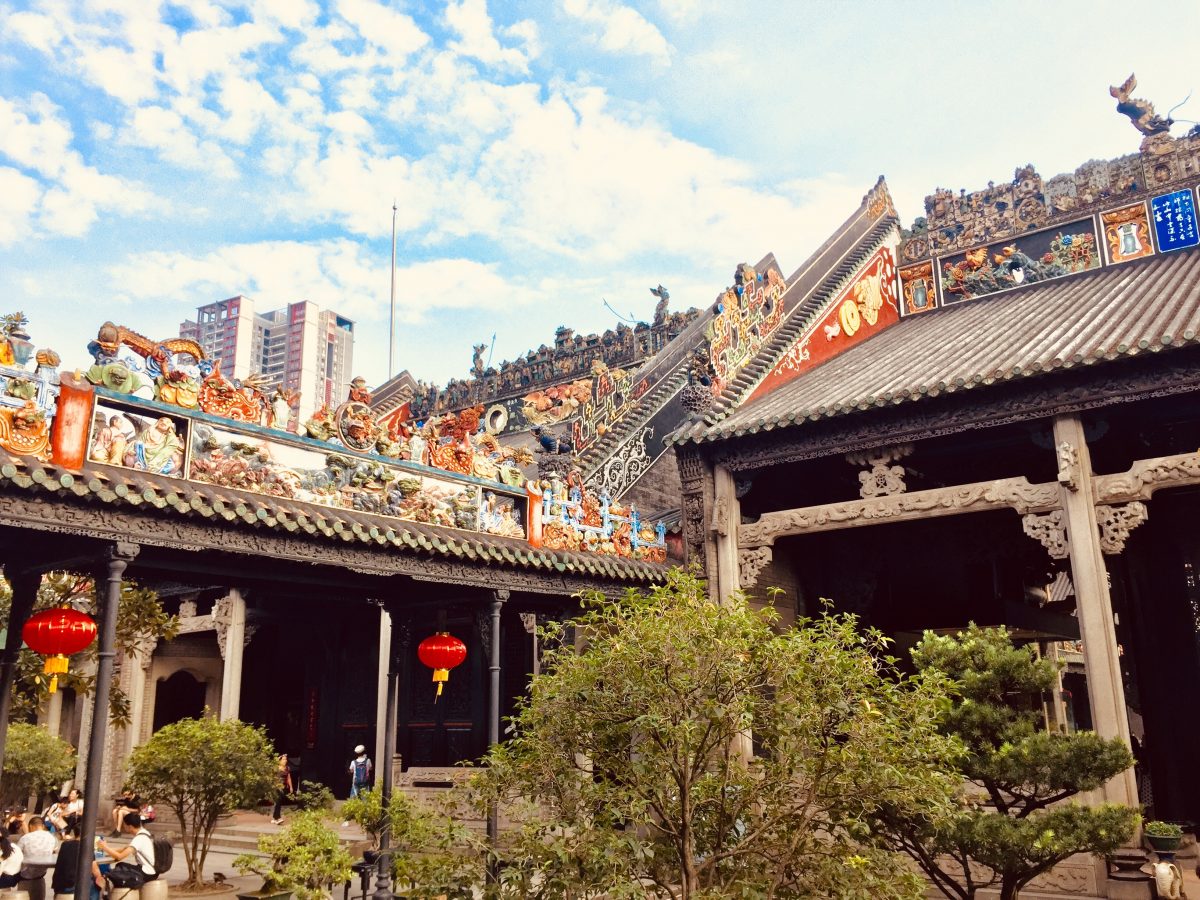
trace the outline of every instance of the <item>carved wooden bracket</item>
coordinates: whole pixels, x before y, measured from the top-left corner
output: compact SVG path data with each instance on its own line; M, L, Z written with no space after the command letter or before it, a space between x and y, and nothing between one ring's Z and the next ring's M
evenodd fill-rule
M1025 534L1042 544L1052 559L1066 559L1069 554L1069 545L1065 527L1065 517L1061 508L1044 514L1027 514L1021 520Z
M747 548L740 549L738 557L739 567L739 582L742 589L747 590L754 586L761 571L772 560L773 552L770 546Z
M883 521L903 521L997 509L1011 508L1022 514L1058 509L1060 502L1060 491L1057 482L1033 484L1023 477L1003 479L782 511L764 513L757 522L739 525L738 546L746 548L772 545L778 537L870 525Z
M913 450L913 444L903 444L870 451L846 454L845 459L852 465L871 467L859 473L860 489L860 497L865 498L888 496L903 493L907 490L904 480L905 470L903 466L889 465L911 454Z
M1100 543L1103 554L1116 555L1123 552L1127 540L1132 530L1148 519L1148 510L1145 504L1139 501L1134 501L1120 506L1099 505L1095 508L1100 534Z

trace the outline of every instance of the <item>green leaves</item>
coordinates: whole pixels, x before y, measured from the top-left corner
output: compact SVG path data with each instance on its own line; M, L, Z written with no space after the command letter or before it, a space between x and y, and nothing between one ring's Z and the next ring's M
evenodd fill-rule
M196 719L185 719L162 728L146 743L134 749L129 762L129 785L142 797L170 808L180 821L184 854L188 869L188 885L198 885L212 833L221 814L239 807L257 803L270 795L277 783L276 756L264 730L235 720L221 722L211 715Z
M881 808L931 811L950 808L956 782L946 774L959 751L956 741L940 733L938 713L946 706L945 680L940 674L903 675L887 660L883 635L859 629L853 617L824 615L777 633L774 610L757 611L742 597L720 606L709 601L703 582L675 569L664 584L645 593L629 591L617 603L598 595L584 597L584 612L572 623L547 625L541 636L547 651L543 669L514 718L515 738L489 755L489 770L477 780L483 793L513 802L521 796L535 804L525 818L512 855L509 878L537 897L642 896L663 894L665 885L681 885L682 896L920 897L920 880L875 842L872 819Z
M251 854L242 854L235 858L234 865L241 873L254 872L264 878L264 888L275 892L292 891L302 900L320 900L328 895L327 886L343 884L351 878L353 858L341 845L338 835L326 824L324 812L317 810L304 810L293 816L287 828L278 834L258 836L258 849L267 859Z
M11 723L8 727L3 772L0 778L0 800L6 807L23 806L30 794L41 794L60 785L72 776L76 761L73 747L65 741L52 735L43 727L22 723Z
M965 750L959 770L967 785L956 813L943 817L899 814L883 824L890 844L910 854L938 887L949 897L972 898L980 888L1000 884L1003 896L1012 897L1031 880L1073 854L1083 852L1108 853L1130 837L1139 820L1136 810L1117 805L1088 806L1062 802L1082 791L1094 790L1134 763L1128 749L1120 740L1105 740L1092 733L1054 734L1043 730L1041 696L1055 684L1056 667L1038 658L1030 647L1015 647L1005 629L984 629L973 625L954 637L927 633L912 655L919 672L944 674L953 680L957 703L942 713L940 727L949 736L959 739Z

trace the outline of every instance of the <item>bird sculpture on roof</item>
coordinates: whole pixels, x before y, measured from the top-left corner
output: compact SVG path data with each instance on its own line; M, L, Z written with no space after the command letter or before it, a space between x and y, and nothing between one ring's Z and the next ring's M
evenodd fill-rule
M650 292L659 298L654 314L654 324L661 324L666 318L670 296L669 292L661 283L655 288L650 288Z

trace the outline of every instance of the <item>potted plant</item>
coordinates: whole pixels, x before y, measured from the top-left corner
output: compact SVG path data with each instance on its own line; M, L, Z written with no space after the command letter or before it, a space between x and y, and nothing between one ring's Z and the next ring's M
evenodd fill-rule
M1182 839L1183 831L1179 825L1159 820L1153 820L1145 823L1144 828L1144 833L1147 840L1156 852L1173 852L1178 849Z
M264 883L258 891L237 896L251 900L262 900L269 897L285 897L294 892L300 900L318 900L327 896L330 885L340 885L351 878L352 857L341 845L337 833L326 824L323 815L316 811L304 811L295 816L284 831L273 835L261 834L257 841L260 855L245 853L234 859L234 866L243 874L254 873L263 877Z

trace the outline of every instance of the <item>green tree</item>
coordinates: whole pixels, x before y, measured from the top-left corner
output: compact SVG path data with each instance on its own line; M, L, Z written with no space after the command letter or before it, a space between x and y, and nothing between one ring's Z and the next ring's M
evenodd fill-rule
M547 664L514 716L515 737L488 754L488 770L475 779L482 799L515 804L524 797L536 808L507 846L509 891L537 897L725 897L918 898L925 884L900 856L878 846L870 823L883 804L910 811L949 809L957 783L951 761L957 745L936 728L947 701L942 676L930 672L908 677L897 671L879 632L860 630L851 616L823 615L778 633L774 610L757 611L741 596L719 606L708 599L703 581L674 569L664 585L612 601L597 593L584 596L584 612L570 625L550 624L542 632ZM587 643L577 652L570 628ZM747 753L751 729L757 753Z
M999 885L1002 900L1015 900L1031 880L1077 852L1109 853L1130 838L1139 821L1137 811L1115 803L1089 807L1067 800L1081 792L1095 789L1133 764L1131 753L1120 740L1106 740L1090 732L1066 734L1045 731L1041 700L1056 682L1056 664L1037 657L1031 647L1015 647L1006 629L972 626L954 637L927 633L911 655L920 673L940 672L957 683L957 701L943 712L942 730L960 739L967 749L960 766L965 787L958 813L947 818L898 814L889 827L895 847L908 853L946 896L963 900L974 898L980 889Z
M185 719L160 729L145 743L132 751L129 764L129 784L140 796L171 809L180 822L183 849L188 871L187 886L199 886L212 835L220 815L242 806L254 804L271 794L277 785L276 754L264 730L235 720L221 722L210 715L196 719Z
M351 879L353 859L342 846L339 837L326 823L324 813L319 810L304 810L297 814L285 830L275 835L263 834L258 837L258 850L263 856L247 853L235 857L234 866L244 873L253 872L264 878L263 893L295 892L301 900L320 900L327 897L330 886L340 885Z
M152 641L173 639L178 630L178 620L164 611L155 591L138 586L134 581L124 581L118 612L115 644L118 652L132 658L140 646ZM32 718L48 695L49 678L43 674L43 658L29 649L22 649L18 657L10 721L20 721ZM43 576L33 612L71 603L94 617L98 616L93 578L68 572L53 572ZM72 688L79 695L90 694L94 688L94 676L85 673L83 664L96 658L99 641L94 641L89 647L71 658L70 671L59 678L60 686ZM117 725L127 725L129 721L129 699L114 682L111 689L109 706L110 720ZM11 606L11 587L6 579L0 579L0 621L7 627Z
M24 723L11 723L8 727L3 772L0 778L0 800L6 808L23 807L31 794L40 795L52 788L56 789L73 774L75 766L74 750L69 743L50 734L46 728Z

